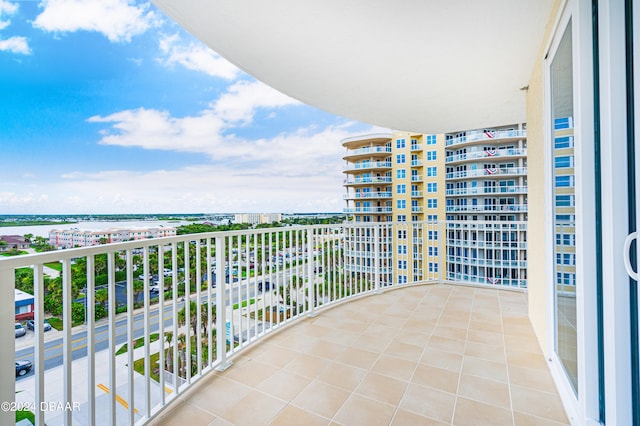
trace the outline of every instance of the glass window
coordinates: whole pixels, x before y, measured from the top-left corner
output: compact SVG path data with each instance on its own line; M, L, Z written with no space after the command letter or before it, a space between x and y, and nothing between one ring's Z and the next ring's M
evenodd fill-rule
M405 163L406 161L406 155L404 154L400 154L396 155L396 162L399 164Z
M398 169L397 172L397 178L400 179L406 178L406 169Z
M397 187L397 193L400 194L405 194L406 192L406 185L404 184L398 184Z
M437 174L437 167L433 166L435 167L428 167L427 170L427 175L431 177L436 176Z
M428 151L427 154L427 160L428 160L432 161L437 159L437 151Z
M405 148L405 139L397 139L396 142L396 146L398 149Z

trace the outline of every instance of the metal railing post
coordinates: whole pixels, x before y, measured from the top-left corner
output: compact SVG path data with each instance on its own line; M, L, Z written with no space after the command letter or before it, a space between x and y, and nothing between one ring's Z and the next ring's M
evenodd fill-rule
M375 292L379 294L382 293L380 286L380 243L381 245L380 236L380 225L376 225L374 228L374 284Z
M15 322L14 312L15 312L14 302L15 274L13 269L2 269L0 272L0 341L4 343L0 347L0 375L3 379L0 383L0 402L7 403L13 403L15 396L15 375L14 370L15 348L15 335L10 335L11 330L10 325ZM0 410L0 424L6 425L15 424L15 412L10 410Z
M227 335L226 314L227 306L225 273L226 269L225 248L225 236L215 236L216 244L215 243L216 250L216 332L217 358L219 362L215 369L218 371L226 371L233 363L227 360L227 346L226 339ZM230 346L234 344L233 332L231 330L230 335ZM233 277L230 270L229 275L230 285L233 281Z
M315 267L314 244L313 237L314 235L312 227L307 230L307 273L308 277L307 286L307 291L309 307L307 312L309 317L314 317L317 315L315 311L315 273L316 269Z
M439 265L438 272L438 283L441 284L443 283L443 274L446 273L447 264L446 263L447 250L446 243L446 221L438 221L438 241L439 257L438 261Z

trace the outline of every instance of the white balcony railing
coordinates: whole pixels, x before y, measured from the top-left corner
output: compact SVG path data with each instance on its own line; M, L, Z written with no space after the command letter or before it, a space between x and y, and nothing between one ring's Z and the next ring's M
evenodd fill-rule
M526 242L526 224L501 222L406 222L307 226L194 234L64 250L0 259L0 378L0 396L3 402L16 402L16 406L33 407L36 424L145 424L154 418L210 372L229 368L232 359L263 337L296 320L338 303L396 286L398 258L396 245L418 240L441 246L440 256L429 257L429 262L438 262L440 272L430 272L425 262L412 273L415 282L437 282L450 278L445 267L447 233L476 230L486 234L509 233ZM14 336L10 334L14 320L14 287L33 287L35 332L27 332L34 345L16 352ZM46 343L42 322L48 316L61 318L62 330ZM33 370L24 376L14 377L13 360L25 358L33 362ZM487 272L489 266L523 269L522 260L485 263ZM0 410L0 424L14 424L14 412ZM50 402L70 409L48 410ZM128 349L124 355L116 354L124 343ZM60 269L60 276L51 273L51 268ZM472 260L464 259L464 265L474 266ZM526 287L526 280L519 280L518 286ZM412 257L422 259L422 252Z
M446 196L457 196L480 195L505 194L527 194L527 186L492 186L490 187L479 187L457 188L451 188L446 190Z
M374 213L392 213L392 207L355 207L351 208L346 208L342 211L347 214L351 214Z
M352 156L356 156L370 154L389 154L393 151L391 147L383 146L371 146L367 147L363 147L358 149L348 150L345 159Z
M392 183L392 178L388 176L383 176L377 177L356 177L347 179L343 182L347 185L372 184L387 183Z
M411 181L414 182L422 182L423 180L423 176L421 175L411 175Z
M508 149L490 149L486 150L460 154L447 156L444 163L453 163L462 161L466 161L478 159L512 157L514 158L526 156L527 152L526 148L512 148Z
M343 196L344 199L375 199L388 198L392 198L392 192L388 191L382 192L360 192L345 194Z
M470 205L446 206L446 212L476 212L480 213L493 212L528 212L528 204L517 204L515 205Z
M388 161L370 161L366 162L362 162L353 164L346 165L345 172L371 169L386 169L392 167L392 163Z
M445 174L447 179L471 178L474 177L494 177L508 175L527 175L527 167L492 167L492 168L469 170L458 171Z
M448 147L450 146L466 144L472 142L493 141L497 141L507 139L515 139L526 138L527 134L526 130L503 130L499 131L494 131L480 132L446 140L444 145Z

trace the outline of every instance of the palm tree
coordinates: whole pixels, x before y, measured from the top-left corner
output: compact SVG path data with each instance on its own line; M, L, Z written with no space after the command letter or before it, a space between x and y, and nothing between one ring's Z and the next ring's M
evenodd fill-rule
M95 292L95 301L99 303L104 308L106 308L106 303L108 300L108 291L105 289L100 289Z
M173 372L172 351L171 345L173 338L173 333L171 332L165 332L164 334L165 340L168 345L168 346L165 359L165 370L171 372Z

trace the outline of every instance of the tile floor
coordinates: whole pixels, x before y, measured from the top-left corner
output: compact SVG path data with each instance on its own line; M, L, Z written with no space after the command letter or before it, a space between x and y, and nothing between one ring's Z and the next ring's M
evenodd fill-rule
M211 374L181 396L154 424L163 425L368 425L553 425L568 424L561 402L527 317L526 294L482 288L445 285L423 285L403 288L368 297L324 311L314 318L307 318L277 333L234 359L234 365L225 372Z

